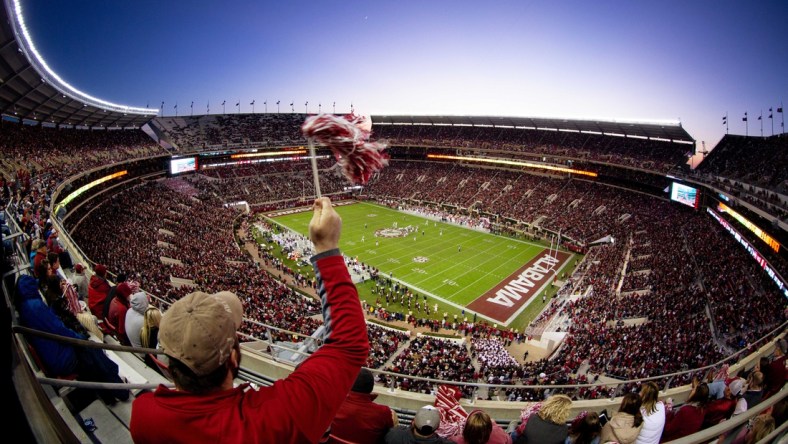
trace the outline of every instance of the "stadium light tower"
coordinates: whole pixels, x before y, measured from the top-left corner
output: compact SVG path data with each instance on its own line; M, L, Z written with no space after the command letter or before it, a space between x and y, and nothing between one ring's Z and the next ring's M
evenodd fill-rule
M276 104L277 106L277 115L280 111L280 100L277 100Z
M250 104L252 107L252 112L254 115L255 111L255 107L254 109L255 102L254 98Z
M264 111L267 115L267 98L264 102Z
M223 100L222 104L223 110L223 114L226 114L226 100Z
M305 104L305 114L308 114L308 101L306 101Z

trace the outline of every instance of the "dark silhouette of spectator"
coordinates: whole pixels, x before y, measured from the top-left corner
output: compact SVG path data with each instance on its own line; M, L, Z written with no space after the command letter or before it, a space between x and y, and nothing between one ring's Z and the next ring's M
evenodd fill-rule
M782 389L786 381L786 352L788 352L788 342L784 337L775 343L774 357L769 364L760 370L765 373L767 384L765 388L764 398L768 398L775 393Z
M31 335L29 341L43 365L44 372L51 377L64 377L76 375L77 380L113 383L124 383L118 374L118 366L106 356L102 350L75 346ZM79 334L66 327L60 319L44 302L39 294L36 280L30 276L23 275L19 278L16 288L16 305L19 312L21 324L30 328L74 339L87 339L87 335ZM127 389L112 389L110 390L98 390L97 394L106 402L112 404L119 400L125 401L130 397Z
M398 419L396 413L391 408L373 402L377 395L372 394L374 386L374 376L369 370L362 368L345 400L334 418L331 427L331 436L328 442L344 442L375 443L382 442L389 429L398 425Z

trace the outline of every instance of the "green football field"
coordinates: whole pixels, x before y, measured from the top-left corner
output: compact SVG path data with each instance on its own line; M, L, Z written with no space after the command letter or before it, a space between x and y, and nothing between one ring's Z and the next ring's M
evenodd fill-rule
M458 308L463 308L483 294L494 288L545 249L542 245L490 234L397 211L378 205L366 203L355 203L336 207L343 220L343 226L340 247L344 254L378 268L383 275L393 274L393 278L420 292L437 298ZM310 211L301 213L275 217L274 221L290 229L306 235L309 221L312 215ZM405 234L405 227L411 227L411 231Z

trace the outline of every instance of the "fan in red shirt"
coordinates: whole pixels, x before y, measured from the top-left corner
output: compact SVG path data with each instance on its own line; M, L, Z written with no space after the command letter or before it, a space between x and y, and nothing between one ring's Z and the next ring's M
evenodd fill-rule
M229 291L211 294L195 292L174 303L162 317L159 333L159 343L169 358L169 368L176 386L176 391L160 386L155 392L141 395L133 403L130 430L134 442L157 443L187 442L192 443L236 443L259 442L282 443L315 443L324 435L347 395L368 355L369 346L364 318L356 291L338 248L342 220L332 207L329 198L316 199L309 231L317 253L312 259L319 283L318 292L322 302L325 332L323 345L286 378L276 382L270 387L253 388L248 383L233 388L233 381L240 367L241 354L236 332L243 320L243 307L237 296Z

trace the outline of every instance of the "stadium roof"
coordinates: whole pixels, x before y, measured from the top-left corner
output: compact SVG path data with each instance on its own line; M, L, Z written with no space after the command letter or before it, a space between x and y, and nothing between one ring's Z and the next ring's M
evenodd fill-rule
M152 110L115 104L96 98L73 87L63 80L47 66L46 62L38 53L26 29L19 0L5 0L0 16L0 114L23 120L32 120L60 126L84 126L92 128L140 127L157 114L157 109Z
M384 124L405 125L440 125L510 127L526 129L535 129L559 131L568 131L594 134L613 135L668 140L676 142L694 143L694 140L679 123L659 123L593 120L551 118L461 116L372 116L372 120L377 125Z

